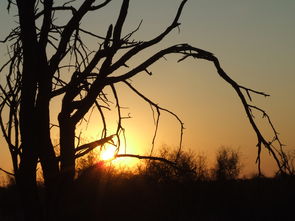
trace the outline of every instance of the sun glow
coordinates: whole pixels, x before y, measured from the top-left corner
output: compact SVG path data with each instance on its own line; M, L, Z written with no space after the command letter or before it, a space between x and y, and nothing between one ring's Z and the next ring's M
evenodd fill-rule
M111 160L115 158L116 151L116 147L111 145L108 145L101 151L100 156L101 160L106 161L107 161Z
M115 146L114 145L110 143L106 143L105 146L104 146L100 148L96 148L94 151L96 156L95 158L96 158L95 162L108 163L105 165L111 165L115 168L122 169L122 168L129 169L135 169L140 162L140 160L136 158L130 157L120 157L116 158L116 154L120 154L121 155L126 154L143 155L142 151L138 150L139 149L134 147L140 146L138 140L133 138L132 140L131 137L128 141L128 146L127 144L125 148L124 142L121 142L121 146L118 151L116 144ZM118 143L117 142L117 140L113 140L114 144Z

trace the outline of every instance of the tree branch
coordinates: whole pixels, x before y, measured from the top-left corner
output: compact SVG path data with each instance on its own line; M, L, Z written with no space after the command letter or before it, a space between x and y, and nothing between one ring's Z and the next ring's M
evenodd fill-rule
M178 9L177 13L171 25L164 31L153 39L146 42L142 42L142 43L137 45L124 54L118 61L113 64L110 70L110 74L111 73L115 70L116 70L127 62L130 58L134 56L138 53L149 47L150 47L160 42L163 38L169 34L172 30L180 25L180 23L178 23L179 18L182 12L184 6L187 1L188 0L183 0L180 5Z
M178 61L182 61L189 57L207 60L213 63L220 77L232 86L236 92L240 99L242 103L247 116L249 121L257 136L258 144L257 143L258 150L258 154L257 158L259 174L261 170L260 167L260 159L261 145L263 144L266 149L270 152L277 164L280 171L285 172L286 168L286 164L284 158L285 155L282 149L282 145L279 140L280 150L278 151L280 158L276 154L272 146L271 147L272 142L268 142L261 133L256 124L250 111L251 106L248 103L246 99L241 90L245 90L251 102L252 99L249 95L250 92L255 93L259 95L268 96L267 94L250 89L239 85L232 79L227 75L221 67L219 62L217 58L211 53L198 48L193 47L187 44L180 44L165 49L160 51L130 71L122 75L114 77L108 77L107 81L111 84L127 80L144 70L162 57L167 54L174 53L179 53L184 55L184 57ZM277 134L275 130L272 131L275 133L275 140L277 140ZM268 122L272 129L274 128L271 122Z
M52 10L53 0L44 0L43 4L44 6L44 14L43 21L40 33L40 36L39 43L44 54L46 53L46 47L48 40L48 36L50 29L52 21L51 16Z
M83 156L88 153L92 150L98 146L101 146L108 142L112 141L112 140L115 135L112 135L107 137L85 144L84 144L76 148L75 151L76 153L75 158L78 158Z
M50 60L50 65L52 72L56 72L55 71L61 60L64 56L66 51L67 45L74 31L75 30L76 30L79 25L79 23L86 13L90 10L96 10L103 7L111 1L107 0L103 3L97 6L91 6L93 2L93 0L85 0L78 10L73 16L67 24L64 29L61 35L61 39L57 50Z
M78 11L73 7L71 6L55 6L57 7L52 7L52 11L71 11L73 15ZM44 10L40 12L35 15L35 19L37 19L46 13L46 11Z
M7 174L7 175L14 176L16 175L13 173L11 173L1 168L0 167L0 171L1 171Z
M154 160L163 162L168 164L173 167L178 168L176 163L168 160L164 158L160 157L150 156L137 155L133 154L117 154L116 153L115 158L128 157L141 159Z
M118 19L114 28L113 36L114 42L114 47L120 47L120 44L121 34L124 22L126 18L128 12L129 0L123 0L123 1L120 12Z
M176 114L169 110L161 107L157 104L152 101L141 93L128 82L127 81L123 81L128 87L140 97L148 103L153 107L155 107L157 112L156 127L154 133L154 135L152 141L152 146L151 150L150 155L152 155L154 147L156 137L158 129L159 122L160 116L160 111L163 111L168 113L175 117L179 123L181 128L180 131L180 140L179 147L177 155L177 159L182 147L182 143L184 126L183 126L184 124L180 118Z
M112 1L110 0L104 0L106 1L96 6L91 6L90 10L92 11L97 10L105 6Z

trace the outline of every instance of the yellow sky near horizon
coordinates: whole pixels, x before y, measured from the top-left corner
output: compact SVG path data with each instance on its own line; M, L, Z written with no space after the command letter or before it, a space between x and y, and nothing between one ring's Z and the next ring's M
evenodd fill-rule
M185 42L197 47L210 51L218 57L224 70L235 80L242 85L271 94L268 98L253 96L255 105L262 107L269 113L283 141L289 149L295 149L295 98L295 60L295 13L295 1L289 0L278 1L272 0L250 1L234 0L189 0L180 19L181 24L180 31L174 30L163 42L132 61L131 65L142 61L154 52L170 45ZM179 115L183 122L185 127L183 144L184 148L207 155L209 162L213 162L215 152L221 146L227 146L241 150L245 175L256 171L255 159L257 152L256 143L256 136L249 123L240 101L232 88L218 76L212 64L208 62L190 59L181 63L177 63L178 56L167 56L167 61L163 59L153 65L149 70L153 72L152 76L142 73L135 77L132 82L135 87L139 89L155 102ZM141 29L133 36L137 39L148 40L166 28L173 19L180 0L137 0L130 2L129 16L126 21L125 33L134 29L143 18ZM154 123L150 107L139 98L128 91L124 85L118 85L123 106L130 108L124 110L124 114L131 113L132 118L124 121L124 125L126 129L128 150L139 155L150 151L154 128ZM179 124L173 117L163 113L161 117L159 131L156 141L156 148L166 145L176 148L179 142ZM116 20L121 1L115 1L99 14L91 13L82 24L87 26L101 34L105 34L109 24ZM1 40L5 37L16 18L7 15L6 4L0 3L0 14ZM98 136L100 128L97 128L99 120L94 114L92 122L84 133L86 138L93 139ZM272 175L274 170L274 163L264 151L262 161L263 171L268 175ZM11 169L3 142L1 137L0 160L0 167L9 170ZM256 118L263 129L268 135L269 131L258 114ZM51 120L55 121L58 109L53 102L54 113ZM92 47L96 47L97 43L89 41ZM3 54L1 50L0 60L3 64ZM4 78L1 73L0 80ZM55 134L54 139L59 135Z

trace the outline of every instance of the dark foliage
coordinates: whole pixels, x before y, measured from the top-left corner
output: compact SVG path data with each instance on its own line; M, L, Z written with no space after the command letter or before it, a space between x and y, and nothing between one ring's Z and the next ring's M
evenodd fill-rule
M148 175L145 173L133 174L126 172L119 172L101 162L82 170L69 193L69 194L62 203L64 210L60 217L63 220L157 220L161 221L170 220L245 220L294 220L294 215L292 211L293 206L292 202L295 197L295 181L294 177L267 178L261 178L257 177L246 180L230 180L226 181L206 180L189 180L165 179L165 182L151 182L152 173ZM20 209L18 197L14 186L9 187L0 189L0 220L22 220L22 210ZM40 196L44 195L43 191L43 187L40 187ZM155 174L153 181L158 180L158 174Z
M213 175L214 178L218 180L230 180L238 178L239 175L241 171L241 165L240 156L239 152L232 149L231 148L221 147L217 152L216 158L216 162L215 166L212 171Z
M17 15L17 21L11 31L0 43L7 47L8 57L0 67L0 72L6 76L0 86L0 130L10 152L13 169L12 173L0 168L5 173L14 176L21 198L25 219L29 221L50 220L87 220L123 218L141 220L149 219L158 220L188 219L194 217L202 217L194 206L202 208L203 203L207 206L206 199L199 198L198 194L204 182L206 183L204 191L207 195L216 187L205 182L202 166L195 164L191 158L180 152L184 127L180 118L174 113L158 105L143 94L130 82L134 77L143 72L151 75L150 67L156 62L171 54L180 56L178 63L187 59L206 60L214 66L219 77L232 87L239 98L252 128L257 136L257 157L258 169L260 174L260 153L263 146L267 149L275 161L280 172L291 174L287 158L277 132L268 114L252 102L253 95L266 96L270 95L241 85L230 77L223 69L219 59L212 53L184 42L167 47L163 47L147 58L131 66L135 59L159 44L174 30L179 28L181 15L187 0L182 0L170 24L157 35L148 40L133 39L133 34L140 29L141 22L135 30L126 33L125 30L130 0L120 1L121 7L114 15L118 18L113 24L109 24L106 32L97 34L81 25L89 14L105 9L112 0L97 1L93 0L76 1L70 0L66 2L50 0L8 0L8 11L12 6ZM153 145L157 134L161 112L170 114L177 119L180 125L180 137L179 148L174 161L152 156L153 146L149 156L142 156L131 154L117 154L116 157L134 157L162 161L158 163L149 161L147 168L143 174L133 177L107 173L102 165L90 167L81 172L79 178L75 180L77 173L76 160L98 147L102 148L108 143L115 145L119 151L125 130L122 122L130 116L124 116L121 104L122 100L117 85L122 83L151 106L156 124L153 140ZM76 130L94 110L98 114L101 124L101 137L91 142L76 146L76 141L81 139ZM271 140L266 139L254 121L254 112L262 113L275 137ZM112 123L106 119L106 110L116 110L117 123L115 131L110 130ZM59 132L59 144L57 152L52 143L52 127L57 127ZM53 109L50 104L54 98L58 98L57 124L52 121ZM38 187L36 172L40 162L45 186ZM10 214L14 218L18 213L18 200L14 199ZM89 48L88 37L94 38L98 46ZM57 18L58 13L62 15L61 21ZM157 181L148 183L146 179Z
M160 157L167 159L172 162L175 162L175 165L172 166L164 162L160 161L156 161L150 160L146 161L144 166L139 167L139 173L143 175L148 179L154 182L162 183L163 182L172 182L170 181L179 182L189 182L199 180L199 181L203 180L207 180L209 177L206 159L206 157L202 155L197 155L190 151L190 152L171 150L171 148L165 148L165 147L160 150Z

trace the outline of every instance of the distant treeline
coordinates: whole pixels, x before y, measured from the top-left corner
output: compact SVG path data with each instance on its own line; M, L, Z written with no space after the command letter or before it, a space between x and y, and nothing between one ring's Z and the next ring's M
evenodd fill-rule
M183 151L173 151L163 148L158 156L177 163L173 165L160 161L146 160L134 170L119 169L106 162L94 163L96 157L92 154L78 161L78 173L73 186L65 200L61 202L64 209L59 220L157 220L161 221L170 220L267 220L295 220L293 209L295 194L295 177L278 175L272 178L257 176L247 179L238 178L242 167L239 152L229 148L221 148L217 151L215 164L212 168L208 168L205 156ZM23 214L16 188L13 182L5 188L0 189L0 220L23 220ZM40 182L39 192L41 199L45 196L43 185Z

